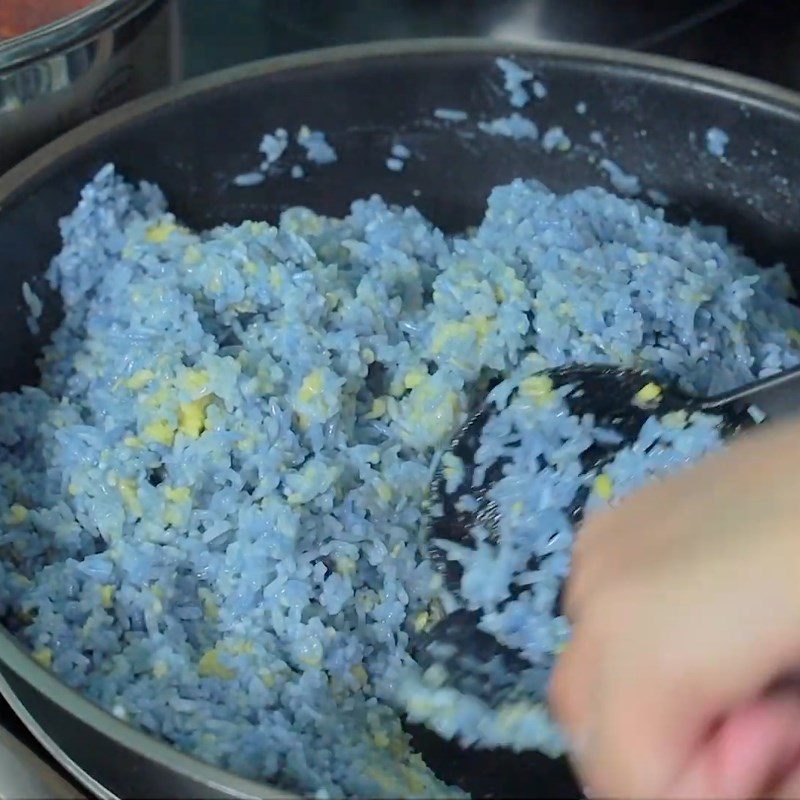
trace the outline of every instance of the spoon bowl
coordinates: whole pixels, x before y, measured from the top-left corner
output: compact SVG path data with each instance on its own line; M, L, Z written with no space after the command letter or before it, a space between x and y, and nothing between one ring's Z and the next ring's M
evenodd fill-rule
M523 393L532 399L531 412L556 396L563 405L563 415L590 421L595 437L579 454L579 467L583 479L566 511L572 529L580 525L597 479L622 450L636 446L647 425L684 423L709 414L720 439L726 439L769 418L773 420L800 409L800 365L715 397L697 397L684 392L676 383L666 382L645 371L602 364L576 364L544 370L521 381L505 394L490 391L453 439L436 472L431 485L427 549L441 576L443 615L418 637L415 651L419 666L430 677L462 694L478 699L491 709L502 709L525 699L545 703L541 686L546 686L547 668L484 626L484 613L463 591L464 569L460 553L501 545L502 511L492 491L507 473L512 457L505 452L487 466L483 457L484 435ZM516 600L526 587L513 582L497 607L500 611ZM525 568L533 575L542 563L539 555L531 554ZM547 466L541 454L531 466L531 480ZM560 588L551 607L553 617L562 619ZM512 430L505 435L511 450L523 440Z

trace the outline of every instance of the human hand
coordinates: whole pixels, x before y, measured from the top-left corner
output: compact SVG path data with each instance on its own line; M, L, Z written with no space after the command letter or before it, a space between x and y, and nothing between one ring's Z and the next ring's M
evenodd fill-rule
M800 587L800 422L753 432L694 467L649 486L614 509L587 519L578 537L565 602L573 627L572 640L556 666L550 689L552 710L574 743L574 764L593 796L643 798L800 798Z

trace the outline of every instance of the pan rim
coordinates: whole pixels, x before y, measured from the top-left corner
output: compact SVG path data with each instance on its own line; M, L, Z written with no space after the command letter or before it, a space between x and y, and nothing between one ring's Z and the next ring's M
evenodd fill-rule
M163 108L233 84L255 80L278 73L357 61L376 61L401 56L444 56L458 54L514 55L593 64L606 71L632 70L643 75L658 75L677 85L684 85L696 92L711 92L783 113L800 116L800 93L734 72L673 58L614 48L575 43L551 42L524 44L496 39L450 37L380 41L316 49L258 60L200 76L124 104L61 135L0 176L0 212L25 191L29 184L100 136L107 135ZM247 779L178 750L175 746L117 718L35 662L10 632L0 625L0 663L69 714L92 727L101 729L105 736L163 768L182 774L230 796L270 798L296 796L263 782Z

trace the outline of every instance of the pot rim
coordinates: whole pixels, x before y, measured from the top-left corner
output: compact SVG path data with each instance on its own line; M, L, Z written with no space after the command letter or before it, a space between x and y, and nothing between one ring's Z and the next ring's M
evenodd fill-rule
M158 0L95 0L88 5L56 20L15 37L0 41L0 74L46 58L73 46L105 29L116 26L144 10Z

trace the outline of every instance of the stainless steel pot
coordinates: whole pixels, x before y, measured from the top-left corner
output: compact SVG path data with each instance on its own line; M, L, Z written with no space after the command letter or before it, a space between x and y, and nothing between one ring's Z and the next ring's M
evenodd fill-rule
M0 173L46 142L75 125L120 103L167 85L178 78L177 12L170 0L97 0L82 10L31 32L0 42Z
M82 795L65 781L52 769L7 731L0 726L0 799L5 800L16 800L23 797L30 798L52 798L56 800L81 800Z

